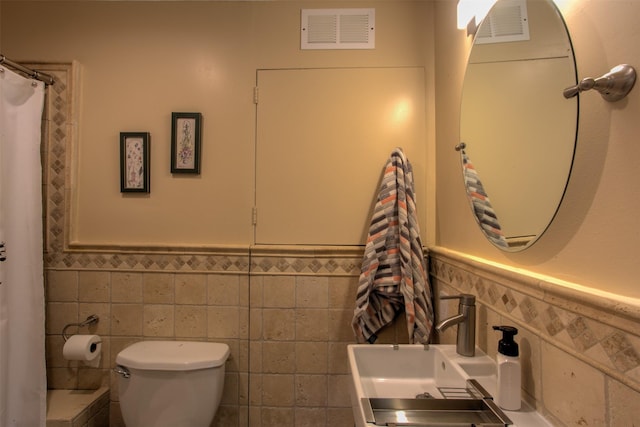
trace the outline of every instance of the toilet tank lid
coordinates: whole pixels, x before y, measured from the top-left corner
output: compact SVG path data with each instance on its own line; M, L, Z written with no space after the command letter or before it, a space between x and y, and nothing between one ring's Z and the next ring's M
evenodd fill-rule
M131 345L119 352L116 358L116 363L125 367L146 370L186 371L216 367L223 365L229 356L230 351L227 344L220 343L185 341L142 341Z

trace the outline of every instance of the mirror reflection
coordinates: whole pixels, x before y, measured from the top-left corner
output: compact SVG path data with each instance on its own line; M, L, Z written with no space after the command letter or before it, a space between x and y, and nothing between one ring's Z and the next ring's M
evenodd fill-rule
M461 141L465 143L465 154L491 203L499 233L505 238L491 238L492 232L483 229L490 241L503 250L519 251L533 244L544 232L552 220L562 199L571 169L576 139L578 108L578 98L568 100L563 97L563 89L576 83L576 72L572 46L563 20L558 10L551 0L499 0L479 27L470 54L463 86L461 112ZM483 225L482 220L476 215L479 225Z

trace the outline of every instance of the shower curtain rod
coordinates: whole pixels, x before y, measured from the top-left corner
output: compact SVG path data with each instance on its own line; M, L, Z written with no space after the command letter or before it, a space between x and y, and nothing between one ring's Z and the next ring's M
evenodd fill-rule
M11 68L12 68L26 74L30 77L44 82L45 84L52 85L54 84L54 79L51 75L34 70L30 69L12 61L5 57L4 55L0 54L0 65L4 64Z

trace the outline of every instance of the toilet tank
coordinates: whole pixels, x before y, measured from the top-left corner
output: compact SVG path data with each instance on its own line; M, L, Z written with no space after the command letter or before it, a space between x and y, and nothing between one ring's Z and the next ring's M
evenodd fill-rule
M221 343L186 341L142 341L132 344L117 354L116 360L117 364L125 367L146 370L173 371L185 371L223 366L229 355L229 349L228 345Z
M225 344L217 343L182 341L143 341L131 345L120 352L115 359L121 374L118 379L118 392L122 414L127 427L144 427L209 426L220 403L224 382L225 363L229 355L229 347Z

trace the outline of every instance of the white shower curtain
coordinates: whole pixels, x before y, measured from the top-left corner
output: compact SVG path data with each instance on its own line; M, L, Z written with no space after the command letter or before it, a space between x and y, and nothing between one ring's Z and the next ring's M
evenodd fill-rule
M0 239L5 245L4 260L0 264L0 427L44 427L46 423L46 383L44 321L44 303L41 160L40 156L41 124L44 101L44 84L27 79L4 67L0 74Z

